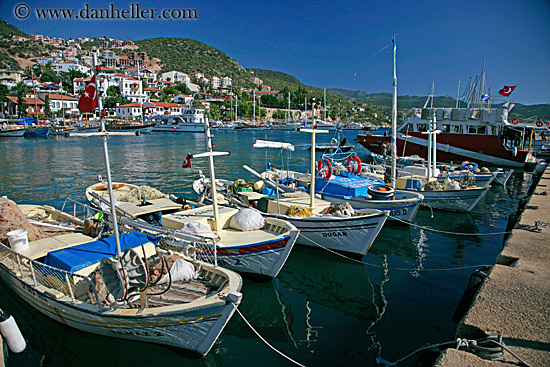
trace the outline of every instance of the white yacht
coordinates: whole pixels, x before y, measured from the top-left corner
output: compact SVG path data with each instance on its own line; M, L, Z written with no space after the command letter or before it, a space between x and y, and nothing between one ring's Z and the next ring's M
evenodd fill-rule
M152 131L179 132L192 132L203 133L204 131L205 122L208 120L203 109L197 109L189 108L184 110L181 115L165 115L156 119L157 122Z

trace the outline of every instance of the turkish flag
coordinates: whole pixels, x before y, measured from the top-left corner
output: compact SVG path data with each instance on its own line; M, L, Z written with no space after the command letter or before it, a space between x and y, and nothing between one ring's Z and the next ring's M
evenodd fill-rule
M504 86L503 89L499 90L499 94L500 94L507 97L512 93L516 86Z
M183 162L182 168L191 168L191 156L192 155L188 154Z
M79 100L78 106L77 106L80 112L90 112L94 110L94 108L98 106L96 79L94 75L86 86L84 91Z

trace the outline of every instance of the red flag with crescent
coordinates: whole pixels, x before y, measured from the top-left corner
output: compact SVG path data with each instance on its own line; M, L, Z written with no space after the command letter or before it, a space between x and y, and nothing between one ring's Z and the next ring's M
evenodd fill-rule
M97 93L96 80L95 76L93 76L89 83L86 86L79 100L78 106L77 106L80 112L90 112L94 110L98 105Z
M188 154L183 162L182 168L191 168L191 156L192 155Z
M499 94L500 94L507 97L512 93L516 86L504 86L503 89L499 90Z

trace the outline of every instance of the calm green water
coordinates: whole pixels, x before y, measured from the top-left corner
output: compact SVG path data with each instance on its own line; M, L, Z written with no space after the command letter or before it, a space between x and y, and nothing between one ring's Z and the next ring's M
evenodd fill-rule
M506 230L509 214L517 208L517 197L522 191L522 174L513 178L507 187L493 187L471 214L455 214L421 209L411 227L385 227L362 263L353 262L319 250L296 248L277 279L266 283L257 283L245 278L243 288L244 299L239 309L256 330L275 348L298 362L308 366L375 366L377 356L392 362L427 344L453 340L456 326L450 319L474 269L447 271L422 271L422 269L444 269L494 263L503 243L504 234L461 236L454 233L500 233ZM14 315L27 341L27 349L20 355L10 355L7 366L237 366L247 365L276 366L293 365L265 345L236 313L211 351L204 360L190 359L167 347L108 338L80 332L52 321L23 304L0 284L0 307ZM84 189L96 181L96 175L106 176L101 138L74 138L52 137L0 139L0 193L19 203L46 203L60 208L67 197L84 202ZM203 134L154 133L137 136L109 138L109 153L113 180L149 185L177 195L191 196L190 185L200 168L207 173L206 160L193 160L193 174L180 168L187 152L196 153L204 151ZM256 138L304 144L309 142L310 134L294 132L254 131L214 132L215 150L232 152L230 156L215 158L218 178L254 180L241 166L246 164L258 170L264 169L266 150L251 148ZM292 154L293 165L309 167L309 150L297 148ZM365 160L367 151L358 146L357 153ZM271 152L268 159L275 162L277 154ZM346 133L349 142L355 138L354 134ZM422 227L429 227L443 232L434 232ZM318 137L319 143L329 140Z

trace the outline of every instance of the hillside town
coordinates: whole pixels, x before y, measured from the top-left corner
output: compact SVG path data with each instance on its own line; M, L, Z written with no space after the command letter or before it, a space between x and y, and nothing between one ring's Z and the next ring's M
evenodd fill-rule
M250 69L245 72L245 84L240 79L237 84L229 75L208 75L201 71L184 72L175 70L165 71L162 60L150 56L132 41L104 37L95 39L85 38L68 39L31 33L30 37L12 35L9 41L11 48L18 47L39 48L47 51L35 57L20 53L14 58L18 61L19 70L8 65L0 70L0 92L4 97L0 105L0 117L9 119L26 117L41 121L71 121L76 124L84 120L99 118L99 112L92 114L82 114L77 108L79 97L95 73L97 89L103 100L103 116L112 119L149 119L167 115L180 115L188 108L203 109L211 121L255 120L263 118L267 121L320 119L333 122L337 121L337 108L331 109L329 103L311 97L293 96L294 102L290 107L290 93L285 90L274 90ZM366 104L354 106L349 112L365 113ZM373 119L380 119L376 112L370 114ZM94 70L94 54L98 64Z

